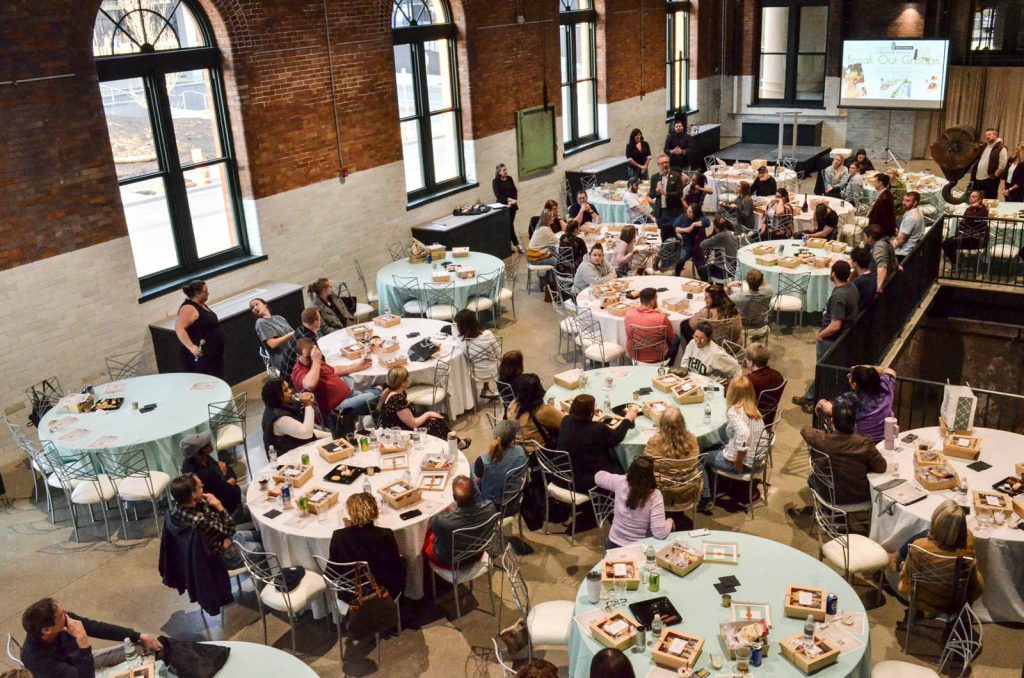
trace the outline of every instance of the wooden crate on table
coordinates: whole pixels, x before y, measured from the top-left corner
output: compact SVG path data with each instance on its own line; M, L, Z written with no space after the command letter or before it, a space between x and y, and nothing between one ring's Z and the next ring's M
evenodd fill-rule
M688 377L682 379L673 389L672 393L676 401L681 404L692 404L704 402L704 393L701 384L695 380Z
M426 247L432 258L435 262L436 261L445 259L446 255L446 247L443 245L437 244L433 244Z
M694 666L701 653L705 640L700 637L688 634L672 628L664 628L659 638L655 639L652 651L652 659L655 664L675 669Z
M776 266L779 262L779 257L773 253L771 254L755 255L755 263L762 266Z
M439 270L437 271L433 271L432 276L432 282L437 283L445 283L451 281L451 274L447 271L443 271Z
M682 382L684 378L673 374L667 374L663 376L657 376L652 378L652 386L658 390L666 393L670 393Z
M621 650L625 650L635 644L636 636L636 629L639 625L633 618L621 612L616 611L609 614L605 617L589 624L592 637L605 647Z
M929 465L916 465L915 470L915 480L923 487L931 491L956 488L960 486L960 479L954 467L945 461L941 463Z
M642 414L651 420L655 426L659 426L661 418L671 405L668 401L662 400L647 400L643 402Z
M836 253L842 253L846 252L848 248L848 244L838 241L830 241L825 245L825 249L831 252Z
M601 574L602 582L612 584L617 581L625 581L627 590L637 590L640 583L640 570L639 565L636 561L629 559L621 559L607 558L602 561Z
M367 355L368 349L366 346L360 343L354 343L341 348L341 354L343 358L350 360L360 360Z
M976 460L980 454L981 444L980 438L968 435L963 435L954 433L946 438L944 442L943 451L947 456L955 457L972 460Z
M754 245L751 250L755 256L758 255L775 254L778 250L778 246L773 244L763 243Z
M678 313L684 313L688 311L689 307L689 300L684 296L678 297L669 297L659 301L659 306L666 311Z
M452 252L453 258L464 258L469 256L470 252L470 247L453 247Z
M307 510L312 513L320 514L327 511L339 501L339 493L332 490L321 488L314 488L306 494Z
M396 367L403 367L409 365L409 357L405 354L398 353L379 357L382 368L390 369Z
M273 478L277 483L281 484L286 482L291 483L292 487L298 488L311 479L313 472L312 466L299 464L285 464L277 467L273 474Z
M616 302L616 303L606 307L606 310L612 315L619 317L624 317L633 306L634 305L624 302Z
M684 577L703 563L703 558L702 554L677 542L673 542L656 553L656 561L659 566L672 572L678 576Z
M397 471L408 470L410 466L408 453L404 452L399 452L390 454L380 454L380 466L381 472Z
M369 323L363 323L362 324L354 325L347 328L348 333L355 339L358 341L364 341L369 340L373 337L375 330Z
M799 257L791 256L783 256L778 259L777 265L786 268L793 269L797 268L804 263Z
M807 239L806 244L805 242L806 247L814 249L823 249L828 241L824 238L812 237Z
M385 313L374 317L373 322L377 327L388 328L396 326L400 324L401 320L399 316L389 313Z
M805 646L802 632L780 641L780 647L782 654L786 657L805 674L812 674L839 661L840 650L824 638L815 633L815 643L810 650Z
M334 463L352 457L356 451L355 447L344 438L339 438L319 446L318 449L321 457L330 463Z
M471 279L475 277L476 273L475 268L466 266L467 267L460 267L455 270L456 274L459 279Z
M791 584L787 588L784 607L786 616L798 619L806 619L809 614L818 622L824 622L826 617L827 591L821 588ZM801 594L809 594L809 596Z
M687 279L680 285L683 292L695 294L703 294L709 285L701 281Z
M392 508L398 510L419 502L422 497L421 490L408 484L403 481L397 481L379 490L379 492L383 500Z
M1010 496L1001 492L991 491L983 491L973 490L973 509L976 515L979 513L986 512L992 514L1003 513L1006 518L1013 512L1013 508Z
M554 382L561 387L568 389L575 389L579 387L582 370L578 369L572 369L556 374L554 377Z

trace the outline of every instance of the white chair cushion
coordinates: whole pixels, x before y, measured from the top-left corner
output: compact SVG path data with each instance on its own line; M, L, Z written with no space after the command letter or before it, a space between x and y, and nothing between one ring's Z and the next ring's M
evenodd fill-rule
M481 559L458 570L453 570L439 567L431 562L430 564L431 570L440 578L449 583L453 583L457 574L459 582L465 582L473 580L488 573L489 556L485 551Z
M411 386L407 391L406 396L408 401L414 405L423 406L431 406L444 401L447 392L443 389L437 389L435 400L435 391L432 385Z
M884 548L864 535L849 534L849 571L853 573L874 572L885 568L889 563L888 555ZM844 567L843 549L841 543L837 540L832 540L822 546L822 552L825 558L835 567L840 568Z
M135 476L122 479L116 482L119 497L126 501L147 501L154 497L158 497L163 493L170 481L170 476L164 472L156 471L151 471L149 475L152 486L152 495L145 478Z
M374 311L371 305L357 302L356 307L354 314L357 319L361 317L372 316Z
M409 300L403 304L403 310L405 314L412 315L418 315L422 314L422 311L420 303L418 300Z
M564 600L555 600L536 604L531 608L527 620L527 626L532 643L536 645L568 645L570 631L574 613L574 601Z
M564 318L559 324L559 328L561 332L568 334L574 334L576 330L575 324L573 318Z
M989 250L992 257L998 259L1011 259L1015 257L1020 248L1016 246L1005 244L993 245Z
M373 289L367 292L368 300L371 304L375 302L379 301L379 295Z
M307 570L298 586L289 593L292 609L296 614L305 609L317 597L323 594L326 588L323 577L319 574ZM265 605L277 611L287 612L288 608L285 598L285 594L278 590L276 586L270 585L261 590L260 597Z
M553 270L554 266L552 265L540 265L529 263L527 265L528 270L535 272L541 273L546 272Z
M871 673L871 678L939 678L939 673L928 667L897 660L887 660L875 664Z
M59 479L56 473L52 473L47 476L47 484L52 488L63 489ZM72 488L76 487L82 482L77 480L72 480L71 483Z
M503 287L499 293L499 299L501 302L510 301L513 297L513 292L510 288Z
M492 300L486 297L477 297L468 301L465 308L474 312L477 312L489 310L495 305Z
M625 355L625 349L621 346L613 342L603 341L603 358L602 355L602 347L595 342L586 347L584 354L588 360L599 362L611 362L619 360Z
M793 295L779 295L774 300L772 308L784 312L794 312L802 310L803 306L803 302L801 298Z
M101 474L97 476L98 482L84 480L80 481L71 493L71 502L78 504L95 504L104 502L112 498L118 494L116 488L110 477L105 474Z
M560 502L570 504L577 506L582 505L590 501L589 495L581 493L577 493L562 487L553 483L548 483L547 488L548 495Z
M438 320L445 320L449 321L453 319L457 312L457 311L453 306L447 305L435 305L427 308L426 315L427 318Z
M216 450L227 450L239 445L244 444L244 433L241 427L236 424L228 424L218 429L216 439Z

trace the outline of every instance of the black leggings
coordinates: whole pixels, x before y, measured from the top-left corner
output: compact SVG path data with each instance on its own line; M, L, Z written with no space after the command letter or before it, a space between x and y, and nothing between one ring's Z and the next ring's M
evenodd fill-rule
M519 242L514 224L515 217L518 209L516 205L509 208L509 215L510 237L513 247L518 248L520 244Z

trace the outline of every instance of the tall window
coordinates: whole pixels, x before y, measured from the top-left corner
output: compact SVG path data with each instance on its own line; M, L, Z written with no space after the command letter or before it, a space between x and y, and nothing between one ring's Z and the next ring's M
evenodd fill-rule
M218 48L214 44L208 22L193 0L103 0L94 26L93 45L102 98L136 270L144 291L248 256L236 164L231 141Z
M689 23L690 3L676 0L669 0L666 4L667 19L666 26L666 43L667 47L666 60L666 76L667 110L670 116L678 112L686 112L689 108Z
M819 105L824 101L825 68L828 21L828 0L761 0L761 32L758 89L758 103L788 106Z
M595 45L596 25L596 14L591 0L558 0L560 4L560 30L563 136L565 149L570 150L598 138L597 106L596 51Z
M1019 63L1024 60L1024 8L1019 0L974 0L973 17L970 49L973 57L983 56L994 62Z
M436 195L465 183L457 68L455 50L456 28L445 0L394 0L392 20L397 94L407 192L410 202Z

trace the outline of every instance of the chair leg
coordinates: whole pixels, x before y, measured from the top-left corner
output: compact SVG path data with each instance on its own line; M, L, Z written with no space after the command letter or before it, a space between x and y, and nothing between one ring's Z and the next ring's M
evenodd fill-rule
M151 497L151 503L154 513L154 520L156 531L157 537L160 537L160 527L158 506L155 497Z
M378 662L378 668L382 668L383 664L382 660L382 656L381 641L379 631L375 635L376 646Z
M105 501L102 505L103 507L102 513L105 525L106 539L108 543L112 543L109 527L109 523Z
M293 616L289 615L290 628L291 634L291 643L292 653L295 654L296 652L296 643L295 624L295 620Z
M495 600L493 594L493 583L492 585L493 571L492 567L489 563L488 570L488 579L489 597L492 617L496 614Z
M456 626L461 615L461 611L458 588L458 578L453 576L453 580L452 582L455 601L456 614L455 621Z
M549 497L546 491L545 496L545 509L544 532L545 535L549 534L549 512L550 506Z
M69 511L71 514L75 536L76 543L81 543L80 538L77 522L77 512L75 506L73 502L72 503L69 496L68 499Z

